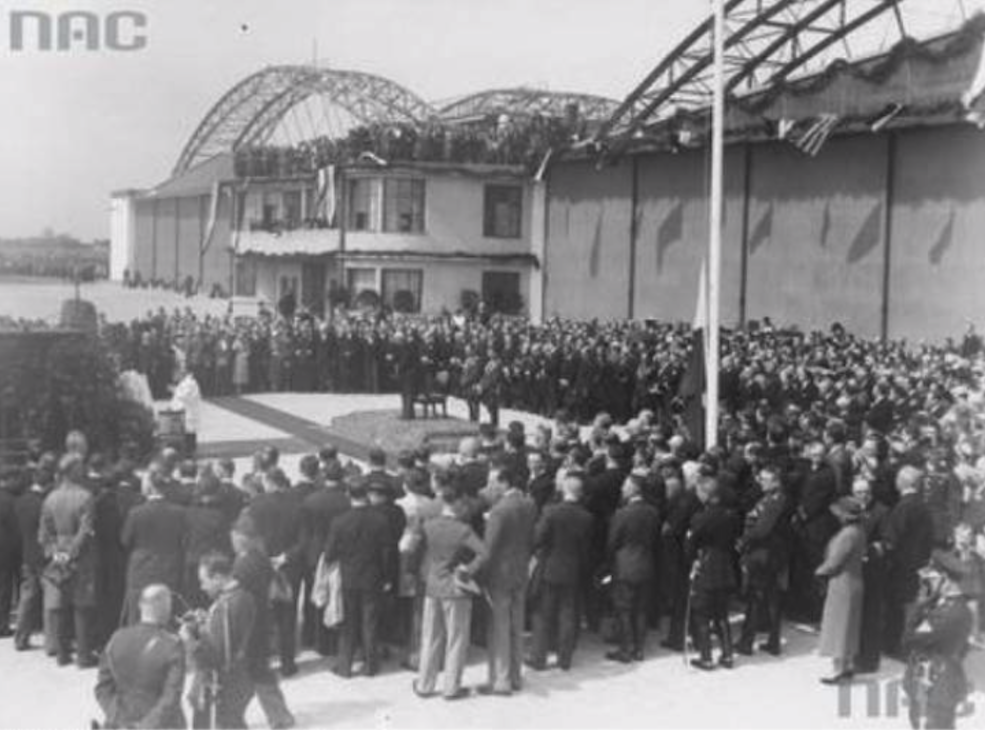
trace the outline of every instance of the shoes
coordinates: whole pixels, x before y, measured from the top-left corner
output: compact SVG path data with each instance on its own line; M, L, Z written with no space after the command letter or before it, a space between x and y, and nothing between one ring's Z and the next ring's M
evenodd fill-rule
M666 639L660 642L660 646L667 649L678 652L683 651L684 647L684 641L675 641L670 639Z
M272 726L272 730L289 730L296 725L296 719L292 716L290 716L270 725Z
M80 655L77 659L76 664L81 669L87 669L95 667L98 665L98 661L96 657L90 654L91 655Z
M429 692L425 692L420 689L416 680L416 679L412 681L412 689L415 695L422 699L428 699L436 697L437 693L433 691Z
M736 644L734 648L736 653L745 656L752 656L754 652L751 643L740 642L739 644Z
M531 670L539 672L546 671L547 669L546 663L542 661L537 661L527 660L523 663Z
M471 691L466 688L460 688L453 693L444 695L443 694L443 698L448 701L453 701L467 698L471 695Z
M72 664L72 658L71 654L59 654L57 657L57 666L67 666Z
M705 659L697 658L690 661L691 666L704 671L710 671L714 670L717 666L709 659Z
M723 668L730 669L734 668L734 661L732 657L721 656L717 664Z
M767 653L773 656L781 656L781 647L777 644L773 644L766 642L762 643L757 647L759 651Z
M875 673L879 671L879 666L878 662L874 663L869 663L859 664L855 666L854 673L857 674L871 674Z
M331 670L337 676L344 679L351 679L352 675L351 669L340 667L336 667Z
M8 638L14 636L14 631L9 628L0 629L0 638Z
M627 664L632 662L632 658L631 656L620 651L610 651L605 654L605 658L614 661Z
M299 670L296 663L292 662L287 664L283 664L280 669L280 673L282 677L287 678L291 677L297 674Z
M15 640L15 650L19 652L29 651L35 648L27 638L22 640Z
M827 677L821 678L821 683L828 685L841 685L850 682L855 672L849 671L843 671L843 672Z
M414 672L418 671L418 664L409 660L405 659L400 662L400 667L405 670Z
M507 689L498 689L489 685L483 685L477 688L478 694L485 696L494 696L507 697L512 695L512 691Z
M644 661L644 653L642 649L638 649L632 653L631 657L633 661Z

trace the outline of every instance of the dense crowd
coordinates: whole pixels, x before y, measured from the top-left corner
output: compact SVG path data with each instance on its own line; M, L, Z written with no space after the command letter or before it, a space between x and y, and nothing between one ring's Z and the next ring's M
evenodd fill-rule
M395 661L415 672L414 691L424 698L439 692L449 700L469 696L460 679L469 642L486 645L490 680L479 691L505 696L523 689L522 664L543 672L552 653L562 671L573 664L580 631L600 632L615 645L606 657L625 664L646 659L648 630L664 626L663 648L693 651L697 669L734 668L755 651L782 656L784 618L821 623L820 652L835 662L830 684L877 670L884 655L908 660L904 689L932 677L910 709L947 728L965 692L962 659L982 625L980 603L985 592L985 357L976 334L940 347L871 342L834 328L826 334L776 330L769 324L724 335L720 445L703 452L678 403L692 335L687 328L627 323L528 322L495 317L387 320L262 317L235 321L160 313L112 333L125 361L149 374L153 388L165 388L172 368L197 370L203 386L384 391L447 369L461 393L495 411L500 404L553 413L554 421L529 434L515 421L502 432L488 422L452 456L415 452L400 453L392 473L382 452L371 452L367 471L341 461L333 447L301 459L301 479L291 484L271 446L256 454L251 472L238 479L230 462L196 462L166 448L146 466L89 454L82 434L71 434L64 455L40 454L29 471L7 470L0 493L0 631L7 627L15 575L22 575L15 645L27 649L43 603L46 647L61 662L92 666L103 651L97 695L117 726L146 722L147 704L119 702L132 689L116 667L130 663L150 636L169 649L159 656L165 705L182 712L175 664L187 649L200 692L193 697L198 727L213 700L219 727L242 727L245 707L256 694L274 728L293 723L269 662L269 638L276 635L281 677L295 674L297 614L303 643L336 658L336 675L375 674L383 661ZM185 618L179 638L168 631L172 600ZM218 342L232 343L227 359L203 353ZM729 613L744 608L740 634L733 639ZM522 636L532 629L532 651L524 656Z

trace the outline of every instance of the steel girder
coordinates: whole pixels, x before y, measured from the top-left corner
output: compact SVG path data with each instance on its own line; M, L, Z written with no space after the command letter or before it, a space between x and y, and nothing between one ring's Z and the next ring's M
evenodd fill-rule
M439 111L441 121L453 123L494 114L501 114L525 116L541 115L555 117L564 117L570 105L576 105L581 116L590 121L600 122L610 117L619 105L618 101L604 97L588 94L546 91L519 87L519 88L489 90L469 95L442 106Z
M901 39L907 35L899 7L905 0L726 0L725 77L727 95L733 97L780 83L795 74L820 70L833 60L831 52L835 47L840 58L854 60L872 52L873 48L856 39L857 31L881 17L891 18L890 31ZM714 61L713 19L709 17L663 59L627 97L597 132L594 139L617 150L652 124L682 111L692 111L709 106L713 89Z
M172 173L179 174L195 164L220 153L234 151L244 146L261 143L269 137L290 109L313 95L324 95L361 123L386 122L422 124L437 114L432 107L408 90L385 78L361 72L300 66L271 66L251 75L232 88L210 109L186 144Z

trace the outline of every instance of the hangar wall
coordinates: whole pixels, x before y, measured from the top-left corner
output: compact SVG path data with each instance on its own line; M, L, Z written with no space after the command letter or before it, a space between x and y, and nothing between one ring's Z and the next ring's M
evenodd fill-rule
M134 201L133 249L134 266L144 280L156 279L164 281L182 283L187 275L203 282L203 291L208 294L215 283L219 284L227 293L231 292L230 214L231 198L227 195L221 196L215 229L208 249L200 257L200 248L206 234L210 209L210 194L163 198L146 197Z
M985 231L985 135L970 125L910 129L889 134L845 136L830 140L816 157L807 156L785 141L731 146L727 149L722 270L722 324L729 326L768 315L775 323L825 329L837 320L859 335L878 337L885 329L889 337L936 340L961 334L967 316L985 330L985 245L979 232ZM694 315L700 264L706 251L708 207L708 151L696 151L640 154L597 172L591 161L560 162L551 171L548 190L545 313L581 318L651 318L689 322Z

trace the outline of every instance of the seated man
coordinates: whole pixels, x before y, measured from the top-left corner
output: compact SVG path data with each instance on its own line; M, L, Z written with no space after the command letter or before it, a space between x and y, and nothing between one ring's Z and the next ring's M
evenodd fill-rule
M105 714L104 728L186 728L181 702L185 671L184 651L180 640L164 628L170 622L172 607L171 591L165 585L155 584L144 588L139 599L140 623L115 631L101 658L95 695Z

